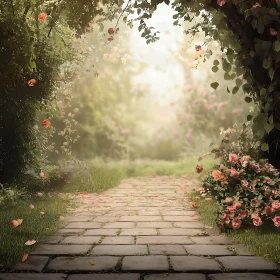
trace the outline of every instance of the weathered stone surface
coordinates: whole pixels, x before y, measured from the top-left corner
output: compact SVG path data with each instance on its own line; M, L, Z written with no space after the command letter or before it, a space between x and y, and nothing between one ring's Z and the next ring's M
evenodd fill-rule
M163 214L161 215L168 216L191 216L197 213L194 211L184 211L186 210L178 211L174 211L170 210L172 211L164 211L160 212Z
M68 277L67 280L140 280L140 274L132 273L123 274L125 273L116 274L113 274L113 273L111 274L89 274L85 275L79 274L73 274Z
M106 237L102 240L102 244L132 244L136 243L134 241L134 237L130 236L108 236Z
M208 277L212 280L275 280L280 279L275 276L267 274L259 273L224 273L222 274L210 274Z
M171 274L159 274L161 275L156 274L148 275L144 277L144 280L206 280L206 276L202 274L190 273L182 273L178 274L174 273L169 273Z
M153 221L162 221L162 217L160 216L122 216L120 219L120 221L132 221L139 222L137 221L143 222L148 221L146 222Z
M74 258L66 257L58 257L51 261L47 267L48 270L55 271L107 271L114 270L119 260L119 257L101 256L94 256L90 257L78 257Z
M137 236L136 239L136 244L193 244L189 237L185 236Z
M224 244L234 244L233 240L230 239L230 238L223 236L204 236L200 237L190 237L190 238L194 243L199 244L219 245L219 244L223 245Z
M64 236L73 235L77 235L81 234L86 230L82 229L61 229L55 234L58 235L66 235Z
M187 255L187 254L182 245L150 245L149 247L149 251L151 255Z
M217 256L226 256L233 255L235 254L231 251L227 249L225 245L184 245L184 247L188 253L192 255Z
M113 236L118 234L116 233L120 231L120 229L91 229L93 230L88 230L82 235L85 236L91 235L104 236Z
M252 256L230 256L226 257L221 257L217 258L222 264L225 268L226 270L233 271L273 271L277 270L277 265L271 262L267 261L260 257Z
M232 249L235 253L236 254L242 256L253 256L253 254L245 249L245 247L241 245L237 244L233 245L227 247L231 248L232 248Z
M49 238L42 243L49 244L56 244L63 240L65 238L61 236L49 236L51 237L47 237Z
M107 223L102 227L105 228L111 229L116 228L135 228L134 222L114 222L110 223Z
M98 243L101 238L101 236L69 236L64 239L64 240L59 243L62 244L94 244Z
M69 217L65 217L65 220L63 221L70 222L84 222L93 221L91 220L95 217L92 215L93 216L88 216L85 215L81 216L77 216Z
M168 229L159 229L159 234L162 235L171 235L176 236L174 235L189 236L194 236L198 234L200 234L203 232L199 229L195 229L181 228L170 228Z
M168 261L166 256L127 256L123 258L122 269L124 271L165 271L169 270L169 266Z
M66 274L45 273L43 274L25 273L0 273L0 280L65 280L67 276Z
M72 222L68 224L67 225L65 228L70 229L70 228L73 229L86 229L99 228L101 227L101 223L93 222Z
M91 255L118 255L122 256L129 255L147 255L148 253L147 246L145 245L98 245L94 247L91 252Z
M107 222L114 222L119 221L120 217L118 216L99 216L97 217L96 217L92 220L95 222L102 222L100 223Z
M49 260L49 257L41 256L29 256L27 260L23 263L19 263L13 267L13 271L28 271L41 272Z
M149 229L145 228L141 229L137 228L135 229L123 229L120 234L122 236L128 235L130 236L145 235L143 236L148 235L157 235L157 233L156 229Z
M181 222L192 222L194 221L191 216L177 216L173 215L175 216L163 216L163 220L167 221L178 222L176 221Z
M205 227L202 223L195 221L191 221L193 222L174 222L174 227L183 228L201 228Z
M90 249L91 245L65 245L67 244L61 245L48 245L43 244L41 245L40 245L30 254L35 255L81 255L86 254L89 249Z
M137 228L172 228L172 223L170 222L138 222L137 224Z
M190 272L195 271L202 272L206 272L221 271L221 268L219 264L215 260L202 257L192 256L171 256L170 259L171 264L172 268L176 271L186 271Z

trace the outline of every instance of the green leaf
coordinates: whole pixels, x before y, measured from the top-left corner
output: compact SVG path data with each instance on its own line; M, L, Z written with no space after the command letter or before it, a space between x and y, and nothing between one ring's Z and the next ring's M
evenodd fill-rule
M230 75L227 73L224 74L224 79L227 80L231 80L231 75Z
M263 66L264 69L269 69L271 66L272 60L270 56L268 59L264 59L263 62L262 66Z
M238 92L239 88L238 86L235 86L232 91L232 94L236 94Z
M210 84L211 87L216 90L218 88L219 84L218 82L214 82Z
M235 80L236 85L239 87L242 85L242 80L238 78L238 79Z
M224 62L223 65L223 70L228 73L229 72L231 71L232 67L230 63Z
M273 80L274 74L275 72L273 68L270 68L269 71L269 76L271 80Z
M261 146L261 150L264 151L268 151L269 147L267 143L263 143Z
M212 69L212 70L215 74L219 69L217 66L213 66Z
M218 66L220 63L218 60L214 60L213 65Z
M275 124L271 123L272 124L266 123L264 127L265 131L268 133L269 133L273 130L274 126L274 125Z
M275 51L278 52L280 51L280 40L279 42L278 40L274 42L273 46Z
M252 98L248 96L246 96L245 99L246 102L248 103L252 102Z

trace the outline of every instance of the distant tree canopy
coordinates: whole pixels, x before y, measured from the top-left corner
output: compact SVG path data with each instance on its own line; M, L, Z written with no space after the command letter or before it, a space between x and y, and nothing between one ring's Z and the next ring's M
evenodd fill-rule
M252 121L255 135L261 140L260 150L266 152L270 162L280 168L280 152L278 145L280 138L280 104L279 100L280 88L279 66L280 56L280 0L262 0L258 2L250 0L176 0L172 2L167 0L141 0L117 1L105 0L101 1L85 0L43 0L39 1L31 0L2 0L0 4L0 96L0 182L6 182L25 170L27 166L34 163L35 140L33 131L33 127L36 122L36 113L40 108L42 101L49 98L52 91L61 84L66 82L59 79L59 74L66 62L72 62L79 63L81 57L76 45L78 37L89 30L91 21L101 24L103 20L117 20L120 16L130 25L136 20L139 30L149 43L159 39L158 33L146 24L146 20L151 18L158 5L164 3L171 6L175 13L173 17L175 25L179 25L181 20L192 22L193 26L184 32L194 35L198 32L204 32L208 39L204 44L196 49L206 48L208 43L214 40L220 41L222 49L225 53L221 65L214 61L213 72L223 67L225 80L235 80L236 86L230 91L234 94L240 90L244 91L246 102L254 102L255 110L247 119ZM70 70L65 79L72 80L73 74ZM219 86L219 82L214 82L210 84L214 89ZM203 20L196 21L197 16ZM134 12L134 18L129 17Z

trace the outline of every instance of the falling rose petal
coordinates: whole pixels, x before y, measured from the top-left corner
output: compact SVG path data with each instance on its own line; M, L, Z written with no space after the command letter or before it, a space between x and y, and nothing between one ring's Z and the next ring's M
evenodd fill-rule
M59 220L64 220L65 218L63 216L59 216Z
M21 225L23 221L23 219L17 219L18 225Z
M12 227L14 227L14 228L19 226L18 221L16 220L12 220L11 223Z
M27 259L29 255L28 253L25 253L22 258L21 262L24 263Z
M35 194L36 197L40 197L44 194L41 192L39 192Z
M40 215L44 215L45 213L44 212L40 212Z
M34 209L36 207L32 204L29 205L30 209Z
M29 239L26 243L25 241L25 245L30 246L31 246L36 243L36 241L32 239L30 241Z
M41 171L40 173L40 177L43 178L45 178L45 176L44 172Z

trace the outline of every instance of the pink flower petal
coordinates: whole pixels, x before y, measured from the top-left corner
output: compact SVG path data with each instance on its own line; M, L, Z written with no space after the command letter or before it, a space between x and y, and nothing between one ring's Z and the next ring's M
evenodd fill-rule
M25 244L25 245L30 246L36 243L36 241L31 239L32 240L28 240Z

